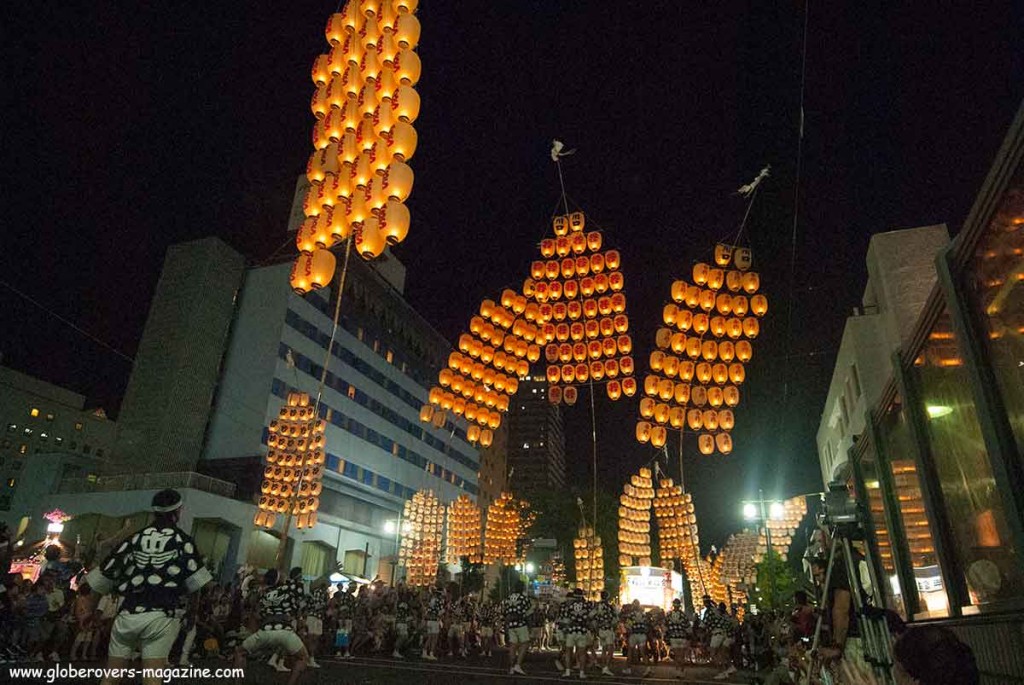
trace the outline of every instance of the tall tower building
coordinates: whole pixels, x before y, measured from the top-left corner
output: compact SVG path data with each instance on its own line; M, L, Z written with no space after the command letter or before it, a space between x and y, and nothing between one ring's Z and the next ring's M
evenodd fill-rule
M549 402L547 396L547 384L544 379L529 377L519 385L519 391L511 403L507 420L509 428L508 443L508 468L514 470L511 480L511 488L517 495L529 500L534 492L544 489L560 489L566 486L565 445L563 418L560 407Z

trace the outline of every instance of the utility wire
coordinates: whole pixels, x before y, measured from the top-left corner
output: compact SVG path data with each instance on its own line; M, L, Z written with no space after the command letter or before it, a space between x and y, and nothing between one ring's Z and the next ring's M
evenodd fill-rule
M49 315L63 323L107 350L127 361L133 363L134 359L66 318L58 314L27 294L18 289L6 281L0 280L0 284L9 290Z

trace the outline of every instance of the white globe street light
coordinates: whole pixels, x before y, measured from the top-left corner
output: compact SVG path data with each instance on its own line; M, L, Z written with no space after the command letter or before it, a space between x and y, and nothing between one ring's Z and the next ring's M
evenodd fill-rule
M743 515L745 520L752 521L756 520L758 517L758 509L755 503L751 502L748 502L743 505Z
M535 570L535 566L533 562L527 562L526 565L526 571L529 575L529 573L533 573Z
M781 520L785 518L785 506L780 502L776 501L769 504L769 518L773 520Z

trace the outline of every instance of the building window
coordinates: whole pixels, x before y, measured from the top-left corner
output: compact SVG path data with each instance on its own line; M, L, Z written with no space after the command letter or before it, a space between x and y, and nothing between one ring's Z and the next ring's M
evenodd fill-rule
M33 431L30 427L25 427L23 431L24 435L30 435L34 432Z
M82 450L83 454L90 454L91 452L91 446L88 444L84 444Z
M361 483L372 486L374 483L374 479L375 473L367 469L363 469L362 472Z
M19 448L19 453L22 454L26 454L28 448L27 444L21 444Z
M7 481L7 487L10 488L14 488L16 485L16 479L14 478L9 478Z
M37 408L32 408L30 411L30 416L33 417L38 417L40 413L39 409Z
M17 427L17 425L13 423L9 423L11 424L8 424L7 429L8 432L12 432L16 431Z
M44 441L48 439L48 433L44 432L40 432L39 439Z
M57 445L61 445L63 442L63 438L58 436L54 438L55 442Z
M358 327L357 330L357 334L356 336L359 341L363 341L364 339L364 330L362 327Z
M993 485L995 479L989 455L986 450L966 368L962 364L958 341L955 336L948 312L944 307L915 359L911 373L915 377L924 406L917 409L926 417L929 453L941 485L942 501L953 527L952 533L956 542L952 551L960 557L960 567L966 573L971 605L980 605L1015 597L1024 577L1021 571L1021 550L1012 547L1006 503ZM993 558L1002 560L997 566Z
M388 350L385 356L387 362L389 363L393 363L393 351L389 350Z
M81 422L76 422L75 425L75 430L80 432L83 428L83 423Z
M354 386L350 385L349 384L347 392L347 396L351 399L354 400L356 396L356 390Z
M47 413L46 418L47 421L53 421L55 417L53 413Z
M857 365L855 363L850 365L850 373L849 377L852 385L853 395L853 400L855 401L861 397L862 392Z
M1024 187L1024 169L1020 169L981 238L964 275L963 282L977 327L988 352L988 360L1020 453L1024 454L1024 334L1024 321L1021 316L1024 306L1024 277L1021 272L1024 230L1024 218L1019 211L1021 192Z

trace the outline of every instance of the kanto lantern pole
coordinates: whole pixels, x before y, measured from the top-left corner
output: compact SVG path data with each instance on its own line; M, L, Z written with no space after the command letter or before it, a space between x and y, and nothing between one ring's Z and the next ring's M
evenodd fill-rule
M319 421L319 406L321 401L340 318L341 301L347 274L354 234L354 230L349 235L346 241L344 260L342 268L339 274L331 334L326 351L323 367L317 391L313 414L313 422ZM275 566L282 571L286 570L287 560L285 555L295 502L299 494L299 488L296 488L290 499L275 559ZM307 458L308 452L303 452L299 480L300 484L304 479L307 467Z

